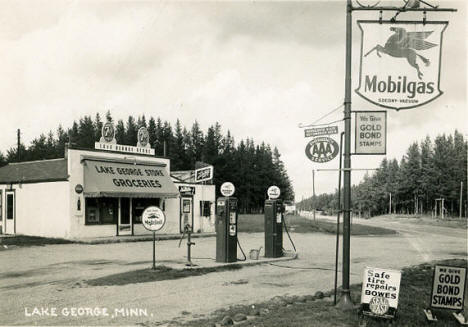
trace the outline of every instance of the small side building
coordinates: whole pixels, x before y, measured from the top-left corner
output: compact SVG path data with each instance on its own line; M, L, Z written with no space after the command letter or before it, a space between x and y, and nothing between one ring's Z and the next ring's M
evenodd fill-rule
M151 234L142 226L141 216L144 209L151 205L159 206L165 213L167 222L157 234L177 234L183 231L185 224L190 224L197 233L214 232L214 220L215 186L182 182L170 174L170 162L168 158L155 157L150 155L74 148L66 148L64 158L59 159L12 163L0 168L0 220L2 224L1 232L5 234L18 234L71 239L78 238Z

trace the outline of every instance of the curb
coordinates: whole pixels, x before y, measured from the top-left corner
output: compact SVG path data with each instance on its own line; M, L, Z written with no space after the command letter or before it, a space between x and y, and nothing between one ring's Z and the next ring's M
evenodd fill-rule
M73 243L80 244L96 245L99 244L123 243L136 242L153 241L153 236L151 233L150 235L132 236L125 236L121 237L115 236L107 238L79 239L70 239ZM156 241L173 240L179 240L182 236L182 234L170 234L166 235L162 235L156 236ZM216 236L216 233L207 233L203 234L192 234L191 237L194 238L203 238L212 237Z

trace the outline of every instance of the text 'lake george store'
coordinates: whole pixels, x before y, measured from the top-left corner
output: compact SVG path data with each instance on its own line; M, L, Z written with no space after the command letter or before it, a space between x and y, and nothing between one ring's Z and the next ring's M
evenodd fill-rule
M144 209L150 205L159 206L166 214L166 224L157 234L174 234L182 232L186 224L191 225L193 232L214 232L214 224L215 186L180 180L170 175L170 159L162 157L154 157L154 151L145 142L145 131L137 133L139 141L136 147L115 144L115 140L113 136L106 141L103 137L94 149L65 148L65 158L16 163L12 163L0 168L0 211L2 226L2 233L68 238L105 237L127 235L140 235L152 233L145 229L141 223L141 216ZM103 134L110 133L103 128Z

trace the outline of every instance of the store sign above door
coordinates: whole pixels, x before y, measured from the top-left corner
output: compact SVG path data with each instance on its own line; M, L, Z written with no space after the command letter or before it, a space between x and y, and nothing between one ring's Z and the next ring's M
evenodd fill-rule
M329 126L325 127L317 128L306 129L304 130L305 136L306 137L315 137L325 135L338 134L338 126Z
M155 149L132 146L107 143L96 142L95 145L95 149L99 150L110 151L122 152L127 153L140 154L151 155L155 156Z
M432 101L441 95L440 84L442 41L443 33L449 22L440 22L426 21L424 25L422 22L357 21L361 32L361 60L359 85L355 93L374 104L382 107L399 110L419 107Z
M356 116L355 119L355 154L359 154L382 155L386 154L386 136L387 132L386 115L386 111L355 111Z
M137 146L121 145L116 143L115 134L115 130L111 122L107 122L103 125L101 136L99 142L95 142L95 149L99 150L120 152L138 154L151 155L155 156L155 150L150 147L149 142L149 134L146 128L142 127L138 130L137 139Z
M104 196L119 197L117 196L134 197L146 197L150 198L159 197L175 197L180 194L171 179L165 168L149 165L139 165L100 161L86 160L83 166L84 172L84 190L85 196L97 197Z
M186 195L191 196L195 194L195 187L193 186L179 186L179 193L182 195Z

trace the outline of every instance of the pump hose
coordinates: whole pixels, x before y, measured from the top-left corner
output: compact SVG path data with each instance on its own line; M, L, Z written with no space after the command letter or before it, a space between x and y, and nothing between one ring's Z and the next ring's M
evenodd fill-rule
M294 243L291 238L287 227L285 215L283 217L285 230L292 245L294 249L294 252L297 253L297 251Z
M246 261L247 259L247 258L242 248L238 239L237 238L237 243L244 257L244 259L241 259L243 260L237 258L238 261Z

